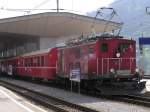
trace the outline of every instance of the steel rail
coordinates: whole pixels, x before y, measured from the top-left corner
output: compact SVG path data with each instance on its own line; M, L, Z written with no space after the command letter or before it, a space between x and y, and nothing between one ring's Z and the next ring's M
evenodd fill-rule
M110 100L124 102L133 104L140 105L147 107L150 107L150 98L148 97L133 95L114 95L106 96L102 95L102 96L99 94L93 94L95 95L91 94L83 93L81 94L85 94L89 96L93 96L97 98L101 98ZM59 100L61 99L54 98L50 96L46 96L46 97L51 99L51 98L55 100L55 99L60 101L61 102L63 103L61 104L66 104L66 103L68 104L69 103L70 107L74 107L74 108L82 110L83 112L98 112L98 111L84 107L83 107L79 105L74 104L65 101ZM2 80L0 80L0 84L3 82L5 85L5 83L8 84L10 83ZM34 91L36 95L37 94L40 94L42 96L44 95L40 93L38 93ZM29 89L26 88L23 88L25 92L27 90ZM11 86L15 86L19 87L18 86L14 84ZM74 111L76 112L80 112L81 111ZM4 85L5 87L9 88L8 87ZM33 92L32 91L32 90L29 90L29 91ZM64 111L64 112L68 112L67 111ZM45 105L44 102L43 104ZM72 111L68 111L69 112L70 112ZM9 89L11 89L10 87Z
M138 105L147 106L145 107L150 107L150 98L148 97L143 96L141 95L142 96L136 95L122 95L118 96L114 96L113 100L117 100L125 102L134 104Z

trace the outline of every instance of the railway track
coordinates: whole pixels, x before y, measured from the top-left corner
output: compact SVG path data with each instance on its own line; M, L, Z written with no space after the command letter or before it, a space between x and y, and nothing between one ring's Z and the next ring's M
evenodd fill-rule
M18 86L20 85L15 85L5 81L0 80L0 85L1 85L21 95L39 104L43 106L51 109L56 112L98 112L98 111L90 109L91 108L87 108L79 105L73 104L69 102L64 101L50 96L48 96L44 94L42 94L38 92L33 91L29 89L22 87Z
M77 112L97 112L97 111L87 108L77 105L66 102L55 98L49 97L51 96L46 96L40 93L34 91L34 92L30 90L26 89L28 88L24 88L14 85L7 83L9 82L1 81L0 79L0 84L1 84L6 87L14 91L19 92L10 87L11 86L23 89L21 92L26 93L31 92L33 94L33 93L36 95L32 95L30 96L35 96L37 97L35 98L30 97L34 100L38 100L37 99L35 99L39 97L40 99L42 99L40 98L45 99L41 97L45 97L48 98L49 101L46 100L48 99L44 100L48 102L44 103L43 103L44 102L39 100L37 101L42 103L39 103L41 104L48 107L52 108L56 109L58 105L59 109L56 111L65 112L72 112L70 111ZM138 105L147 106L145 107L150 107L150 98L141 96L133 95L124 95L112 96L114 95L110 96L101 96L98 94L91 94L93 93L89 94L89 93L85 95L96 97L99 98L108 99L110 100L124 102ZM51 106L49 103L52 102L50 101L54 102L54 105L56 105L56 107L52 105L52 107ZM57 99L59 103L55 102L55 99L57 102ZM62 107L66 109L61 110ZM42 84L46 86L48 85ZM86 94L84 93L86 92L82 93L82 94ZM39 96L36 96L37 94Z
M150 107L150 98L148 97L141 96L133 95L125 95L121 96L116 96L112 99L117 100L130 103L138 105L147 106L145 107Z

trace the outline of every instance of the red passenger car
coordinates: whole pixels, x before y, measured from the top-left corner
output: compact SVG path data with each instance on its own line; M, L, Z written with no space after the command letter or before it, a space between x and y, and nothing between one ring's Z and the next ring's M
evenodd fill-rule
M39 51L29 53L15 58L8 59L4 61L1 62L5 68L5 71L2 71L11 75L13 75L11 74L18 75L23 77L27 77L38 78L51 80L55 78L56 76L56 72L57 64L56 66L57 58L57 48L54 48L50 49ZM8 72L11 71L11 73Z
M50 79L54 79L56 76L56 72L57 64L56 66L57 58L57 48L51 48L53 49L49 49L45 51L34 52L32 53L26 54L22 56L18 59L17 74L24 76L26 76L36 78Z

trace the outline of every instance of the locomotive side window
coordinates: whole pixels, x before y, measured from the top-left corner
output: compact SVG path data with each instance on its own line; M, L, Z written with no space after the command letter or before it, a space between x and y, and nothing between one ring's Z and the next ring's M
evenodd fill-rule
M106 43L102 43L101 47L101 51L104 52L108 52L108 44Z
M123 43L119 45L118 50L120 53L124 52L128 49L130 44L126 43Z
M76 57L76 58L80 58L82 54L82 50L81 52L82 49L80 48L76 48L74 49Z
M93 54L94 52L94 48L90 47L89 48L89 54Z

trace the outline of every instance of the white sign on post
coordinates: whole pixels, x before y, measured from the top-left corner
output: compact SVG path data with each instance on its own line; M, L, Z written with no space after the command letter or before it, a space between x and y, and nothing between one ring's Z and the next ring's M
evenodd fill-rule
M81 72L80 74L80 69L74 69L70 71L70 79L71 81L80 82L80 78Z

